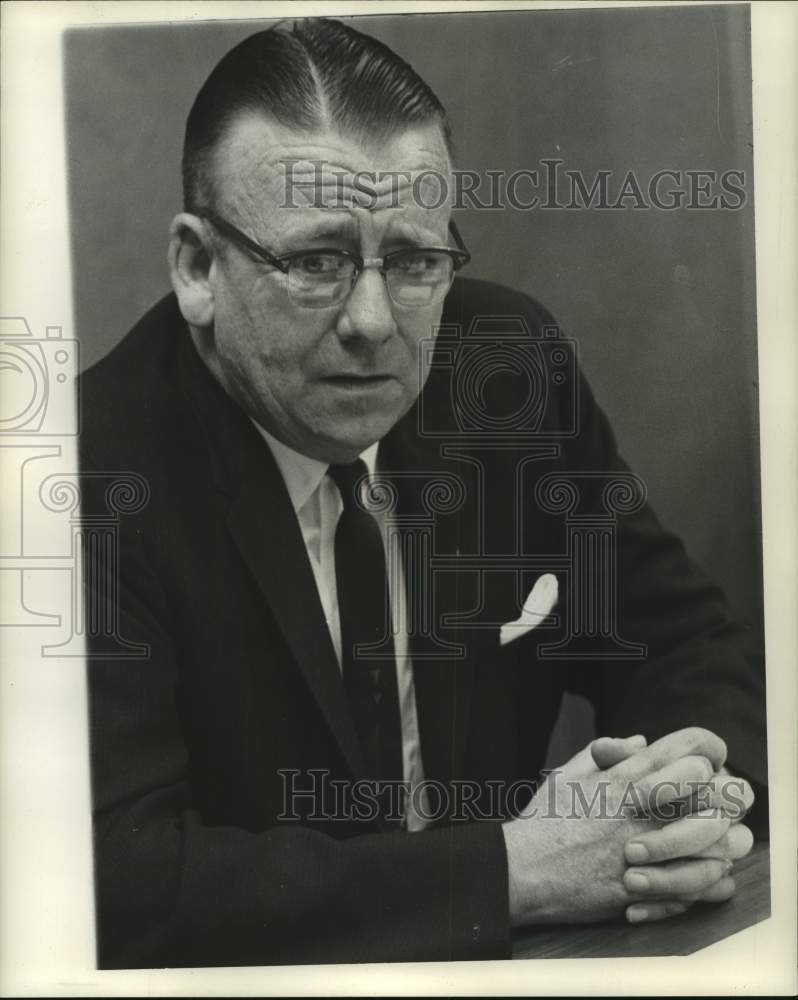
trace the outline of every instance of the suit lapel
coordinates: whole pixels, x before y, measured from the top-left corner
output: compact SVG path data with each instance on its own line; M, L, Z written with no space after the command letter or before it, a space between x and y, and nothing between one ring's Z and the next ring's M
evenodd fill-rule
M299 667L333 734L354 776L366 777L365 765L344 692L338 664L324 617L315 582L297 520L281 477L267 446L262 442L262 469L248 480L232 503L228 517L228 527L241 553L269 604Z
M279 469L265 441L239 406L228 396L205 367L187 336L183 356L183 375L209 447L213 478L218 489L230 498L227 516L227 527L243 558L273 612L276 621L355 779L366 777L365 763L341 682L340 670L297 519Z

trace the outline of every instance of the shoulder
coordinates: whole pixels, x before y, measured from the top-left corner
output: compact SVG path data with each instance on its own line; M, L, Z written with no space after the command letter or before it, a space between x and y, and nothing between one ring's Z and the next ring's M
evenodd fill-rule
M166 365L168 356L176 338L189 333L179 311L175 295L169 294L157 302L132 328L110 352L80 375L79 382L81 390L90 394L93 398L105 391L112 390L115 396L119 391L131 390L140 378L148 378Z
M78 403L80 411L81 452L100 458L110 453L120 457L134 448L137 440L152 440L158 429L168 425L168 413L174 402L179 357L188 345L189 333L173 295L168 295L155 304L108 354L81 374L78 379Z

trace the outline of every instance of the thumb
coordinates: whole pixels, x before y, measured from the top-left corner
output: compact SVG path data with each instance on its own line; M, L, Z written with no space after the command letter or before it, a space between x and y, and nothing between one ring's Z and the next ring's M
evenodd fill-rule
M564 777L578 777L596 773L598 769L591 752L592 744L589 744L567 761L554 770Z
M646 738L640 734L626 738L601 737L586 746L564 764L554 770L565 777L578 777L596 773L624 760L646 747L647 743Z
M589 747L595 765L601 770L605 770L626 759L647 746L647 738L641 734L625 738L601 737L593 741Z

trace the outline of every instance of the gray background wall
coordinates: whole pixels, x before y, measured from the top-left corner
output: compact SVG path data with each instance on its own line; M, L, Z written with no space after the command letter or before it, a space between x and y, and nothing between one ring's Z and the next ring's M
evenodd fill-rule
M589 177L601 169L614 171L616 187L628 169L647 179L658 170L744 170L750 200L741 211L460 211L456 218L475 259L468 272L519 288L542 300L579 344L584 368L615 427L624 456L648 484L650 498L664 521L683 535L694 556L724 585L734 607L758 627L761 620L751 105L747 7L698 7L363 17L356 24L389 44L421 73L451 112L460 166L475 170L537 168L542 157L560 158ZM196 24L71 30L65 37L68 147L77 332L85 365L105 354L149 305L169 288L165 263L166 227L180 205L179 166L183 124L195 92L220 56L263 22L207 22Z

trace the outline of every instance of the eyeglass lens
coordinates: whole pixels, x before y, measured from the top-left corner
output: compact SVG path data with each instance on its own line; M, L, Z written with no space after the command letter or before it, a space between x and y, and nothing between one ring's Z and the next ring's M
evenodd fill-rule
M453 259L444 252L431 251L421 252L409 251L391 259L385 275L389 295L396 304L415 309L428 305L445 295L450 286L453 275ZM294 303L309 308L323 308L343 300L352 288L356 272L355 263L345 255L331 254L304 254L291 260L288 273L288 291Z

